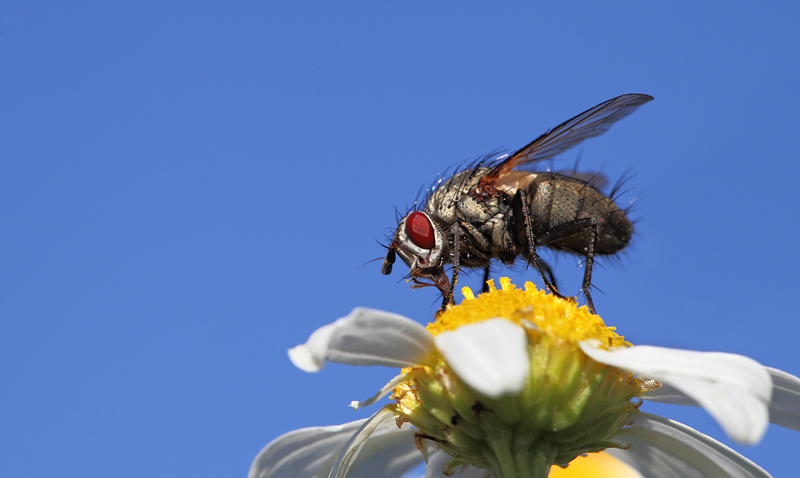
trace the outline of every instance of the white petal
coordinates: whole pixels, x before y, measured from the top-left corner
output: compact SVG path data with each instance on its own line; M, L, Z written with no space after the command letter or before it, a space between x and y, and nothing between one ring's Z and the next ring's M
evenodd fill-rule
M347 443L353 436L368 420L364 419L337 426L307 428L290 432L278 438L269 444L261 451L252 464L248 478L324 478L328 476L337 457ZM422 455L415 447L413 434L416 430L410 427L399 430L393 421L379 425L370 439L364 446L358 458L351 467L347 478L363 478L376 476L399 477L418 464L422 462Z
M443 473L442 467L453 459L450 455L439 448L429 454L429 458L424 478L487 478L496 476L491 470L479 469L469 465L463 465L454 469L452 475L448 476Z
M455 330L441 333L435 337L436 346L456 374L469 385L477 391L493 398L497 398L509 394L519 393L525 385L529 372L530 364L527 352L527 337L523 328L505 319L495 318L481 322L462 326Z
M669 384L663 383L661 387L657 389L640 395L639 397L654 402L685 406L692 406L699 407L700 404L676 388Z
M429 455L424 477L427 478L446 478L442 471L443 466L452 459L447 453L440 449L437 449Z
M366 308L356 308L347 316L320 328L311 335L306 343L295 347L289 350L289 357L298 368L308 372L316 372L323 368L325 361L367 366L378 365L397 367L433 364L433 338L425 328L412 320L399 315Z
M766 368L749 358L735 354L700 352L649 346L639 346L609 350L600 349L599 341L585 341L580 343L582 350L594 360L623 369L672 386L698 403L710 413L731 438L741 443L754 444L759 442L766 430L772 386L771 380Z
M355 432L366 420L359 420L342 425L322 427L315 427L295 430L278 437L261 450L253 462L247 478L282 478L291 476L312 478L322 478L327 476L339 452Z
M779 370L767 367L773 382L773 389L772 400L770 406L770 421L777 425L797 431L800 431L800 378Z
M406 425L403 429L399 429L393 420L380 426L363 447L357 459L347 474L347 478L400 478L410 470L423 462L423 454L416 448L414 436L417 429Z
M329 478L371 478L378 476L387 478L400 477L413 467L421 462L424 456L415 448L414 437L416 429L409 427L399 430L393 419L396 415L392 408L384 407L364 422L361 426L352 436L337 458L329 474Z
M606 451L635 469L644 476L651 478L769 478L769 474L754 463L723 444L689 427L665 418L640 412L632 416L635 424L625 429L615 438L632 444L629 450L607 449Z
M765 367L770 374L773 384L771 401L769 407L769 421L774 424L800 432L800 378L773 368ZM698 403L679 390L665 383L661 388L641 395L639 397L656 402L690 406L700 406Z

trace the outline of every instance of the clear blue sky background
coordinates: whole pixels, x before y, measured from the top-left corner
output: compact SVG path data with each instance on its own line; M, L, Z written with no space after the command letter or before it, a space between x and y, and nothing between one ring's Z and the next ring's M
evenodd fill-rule
M633 343L740 353L800 375L798 293L800 269L798 207L800 200L800 9L795 2L644 5L640 2L516 2L512 4L460 2L5 2L0 7L0 474L4 476L243 477L259 448L281 433L304 426L336 424L366 416L375 410L351 411L346 404L371 395L397 371L332 366L315 376L298 371L287 360L286 349L305 340L310 332L362 305L398 312L424 323L431 319L439 301L435 290L411 290L401 278L408 269L400 263L391 277L380 275L380 261L361 266L384 252L377 242L396 227L394 207L404 209L445 168L498 149L516 149L551 127L600 102L623 93L650 93L656 99L600 136L563 155L555 167L569 167L580 153L584 169L600 169L613 180L630 168L634 176L621 203L636 200L637 235L621 260L595 272L597 311ZM800 434L771 426L761 446L736 448L778 477L795 475ZM669 415L720 439L721 429L701 411L645 404L644 410ZM574 256L560 256L555 270L566 291L578 291L581 271ZM518 269L502 274L538 282L535 272ZM479 288L479 273L461 282Z

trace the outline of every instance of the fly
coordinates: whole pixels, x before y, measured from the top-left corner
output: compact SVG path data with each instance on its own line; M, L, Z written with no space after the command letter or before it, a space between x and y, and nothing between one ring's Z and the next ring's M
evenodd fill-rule
M597 189L590 180L567 174L521 170L516 168L556 156L588 138L604 134L612 125L654 98L641 94L626 94L604 102L551 129L514 153L492 160L484 160L453 175L428 194L423 210L412 211L399 222L383 263L382 274L390 274L397 255L409 266L413 288L435 286L443 295L442 310L453 301L453 291L461 268L483 268L485 282L488 278L490 261L494 259L510 265L520 256L537 269L546 287L560 297L551 269L537 253L537 247L544 247L585 257L585 269L581 289L590 310L595 312L589 289L595 256L612 255L624 249L629 242L634 228L625 211L617 206L612 199ZM448 278L444 266L452 264L452 278Z

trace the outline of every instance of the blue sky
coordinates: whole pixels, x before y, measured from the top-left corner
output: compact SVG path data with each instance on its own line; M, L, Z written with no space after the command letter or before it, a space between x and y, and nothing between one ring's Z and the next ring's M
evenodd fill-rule
M318 374L305 374L289 364L285 349L304 341L310 332L362 305L397 312L425 323L431 320L439 302L435 290L411 290L401 276L408 270L399 262L392 277L380 275L380 261L361 266L384 253L378 242L396 227L394 207L405 210L420 190L448 167L493 151L518 148L549 128L598 103L624 93L648 93L656 98L607 132L562 155L555 168L570 167L580 154L582 168L600 170L614 180L631 169L630 191L619 202L635 201L636 237L624 256L595 271L595 304L600 315L633 343L740 353L798 375L798 238L800 95L800 8L793 2L644 5L639 2L561 2L493 4L473 2L10 2L0 5L0 462L5 476L244 476L258 449L280 434L299 427L342 423L371 414L372 410L351 411L348 402L370 396L397 371L332 366ZM777 476L791 476L800 435L771 425L762 445L736 448ZM703 411L645 404L644 410L665 414L729 443ZM581 271L573 255L554 260L562 288L578 291ZM496 268L494 274L539 283L534 270ZM480 273L460 282L479 289Z

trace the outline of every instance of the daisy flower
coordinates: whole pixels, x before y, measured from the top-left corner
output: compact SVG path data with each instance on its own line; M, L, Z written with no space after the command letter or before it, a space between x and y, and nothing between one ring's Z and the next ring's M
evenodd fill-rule
M498 291L490 280L490 291L477 297L466 287L462 304L451 307L425 328L408 317L357 307L351 314L315 331L306 343L289 350L290 359L301 370L317 372L328 362L399 367L403 371L370 399L350 404L354 408L365 407L390 394L394 402L379 409L372 417L337 426L308 428L290 432L272 441L255 457L249 478L400 477L424 461L426 478L450 476L461 478L543 478L575 463L574 469L588 456L623 461L632 477L769 477L768 473L727 446L678 422L638 410L643 400L704 407L731 438L740 443L755 444L764 436L768 421L800 432L800 379L738 355L632 345L584 307L536 289L529 281L522 290L503 277Z

